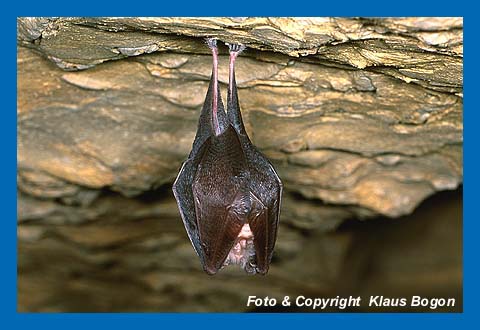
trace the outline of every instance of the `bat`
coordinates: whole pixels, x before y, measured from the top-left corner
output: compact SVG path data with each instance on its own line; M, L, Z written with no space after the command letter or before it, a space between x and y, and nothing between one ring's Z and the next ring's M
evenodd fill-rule
M267 274L276 241L283 185L274 168L265 156L255 148L247 134L242 119L238 98L234 67L237 56L246 48L242 45L229 44L229 80L227 96L227 113L223 105L218 80L218 47L215 39L207 39L207 44L212 51L213 59L212 73L204 104L199 119L197 132L188 158L183 164L173 185L173 190L186 231L206 273L213 275L227 265L237 264L249 274Z

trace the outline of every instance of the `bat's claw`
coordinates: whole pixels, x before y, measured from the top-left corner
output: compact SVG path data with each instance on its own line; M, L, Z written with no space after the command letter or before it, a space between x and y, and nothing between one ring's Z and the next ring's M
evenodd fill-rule
M212 49L212 50L217 48L217 39L213 38L206 38L205 41L210 49Z
M246 49L246 46L242 44L232 44L226 43L226 44L229 48L229 52L231 53L235 53L237 55L239 54Z

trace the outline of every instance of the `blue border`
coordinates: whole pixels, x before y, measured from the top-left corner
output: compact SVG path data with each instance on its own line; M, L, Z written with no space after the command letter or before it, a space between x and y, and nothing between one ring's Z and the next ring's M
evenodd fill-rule
M65 1L23 1L13 4L13 13L6 9L2 21L3 67L2 91L4 104L1 111L3 159L0 163L2 179L1 199L4 212L0 225L3 233L1 243L3 262L0 276L3 293L1 297L2 329L19 328L77 329L96 328L132 329L148 327L153 329L184 326L197 327L201 325L231 329L251 327L283 327L294 328L305 322L317 327L354 328L370 326L393 329L420 328L435 329L465 327L470 323L479 324L475 314L478 309L478 287L479 275L474 264L478 259L476 242L479 224L474 190L478 185L478 180L475 176L476 166L474 152L477 148L474 124L480 123L479 113L470 97L465 97L465 121L467 140L464 146L465 150L471 149L471 153L464 155L466 184L464 184L464 313L454 314L238 314L128 314L31 314L17 313L16 264L16 156L16 112L16 76L16 66L8 64L16 60L16 16L23 16L192 16L463 16L470 11L472 15L476 13L460 1L400 1L396 2L380 1L354 1L350 4L344 1L315 1L316 5L294 2L283 4L274 0L273 5L261 1L236 3L230 2L195 2L189 6L186 1L165 4L158 0L152 4L116 1L111 4L89 1L74 2ZM475 84L476 72L474 46L477 29L472 17L472 24L468 18L464 19L465 40L470 33L473 41L464 43L470 51L472 60L466 55L464 65L470 75L465 75L466 80L471 79Z
M52 0L45 2L29 0L24 0L12 6L20 6L15 11L14 16L141 16L145 17L154 16L175 16L179 17L214 16L240 17L255 16L301 16L305 17L318 16L322 17L335 16L391 17L408 16L436 17L437 16L454 17L464 16L469 13L470 1L462 0L455 1L449 0L399 0L393 1L377 0L361 1L355 0L333 1L318 1L286 2L267 0L217 1L219 0L201 1L188 0L165 2L157 0L153 1L132 2L124 0L110 1L98 1L86 0L77 2L62 0Z
M73 330L98 329L137 329L143 326L152 326L152 329L168 329L172 327L177 328L185 326L217 328L230 330L239 329L244 330L249 327L256 329L285 328L296 329L304 323L310 324L316 327L325 329L330 328L336 329L350 327L354 329L362 328L362 325L373 326L373 329L415 329L419 328L426 329L455 329L464 325L468 318L463 314L330 314L186 314L128 314L124 313L113 314L17 314L13 319L27 329L36 329L43 324L50 329L61 329L66 327Z

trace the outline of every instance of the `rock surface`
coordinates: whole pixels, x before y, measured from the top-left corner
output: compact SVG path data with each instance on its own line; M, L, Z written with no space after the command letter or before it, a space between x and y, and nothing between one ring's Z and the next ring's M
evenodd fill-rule
M217 305L200 302L212 299L204 285L212 279L202 277L196 258L185 234L169 188L191 146L211 71L211 59L202 37L213 36L224 42L243 42L249 49L239 57L236 68L240 102L247 129L253 141L275 164L286 190L281 219L282 225L268 287L256 294L273 295L303 289L313 294L333 292L348 254L360 235L356 232L343 232L337 228L349 218L398 217L412 213L423 200L439 191L456 189L462 182L463 92L463 21L458 18L353 19L336 18L18 18L18 131L19 305L21 310L83 310L85 290L111 296L93 303L93 310L219 310L239 310L238 299L249 283L258 288L266 279L244 277L233 270L225 270L224 278L235 279L236 284L227 280L217 288L224 296ZM461 287L461 253L456 260L452 253L452 269L447 278ZM228 77L228 57L225 46L220 53L220 78L224 92ZM178 296L190 302L175 309L162 300ZM27 297L30 289L39 290L43 285L50 294ZM79 295L69 306L59 295ZM137 302L129 302L129 295L139 295L139 290L145 293ZM177 292L177 284L187 280L185 291ZM122 293L116 292L115 279L122 284ZM46 265L50 256L56 257L55 265ZM232 296L235 305L221 305ZM388 269L387 257L380 258ZM302 268L299 276L290 274Z

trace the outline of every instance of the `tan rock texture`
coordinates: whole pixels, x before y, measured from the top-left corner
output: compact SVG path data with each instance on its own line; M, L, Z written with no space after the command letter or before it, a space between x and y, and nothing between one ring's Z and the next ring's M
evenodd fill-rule
M457 189L463 180L463 19L457 18L24 18L17 19L18 142L19 310L42 311L174 310L179 311L210 310L240 311L246 309L243 299L249 285L257 289L251 294L277 296L291 292L318 294L335 292L348 267L366 267L349 259L351 251L360 248L363 230L342 230L347 218L368 219L379 216L394 218L410 214L428 197L440 191ZM169 187L190 150L211 72L211 58L203 37L216 37L222 42L244 43L248 48L238 59L236 68L240 102L247 129L255 145L271 159L285 185L285 201L282 207L281 226L271 273L265 278L250 278L227 268L219 281L204 276L185 233ZM427 220L430 229L414 237L426 236L425 260L437 260L440 282L428 283L426 271L411 271L410 278L426 285L430 293L443 286L461 289L461 207L451 207L443 223L451 229L438 235L434 220ZM390 266L387 251L381 256L358 258L378 260L378 271L367 280L386 286L392 268L406 276L398 265ZM450 232L456 245L445 262L431 255L438 238L448 240ZM409 229L401 229L402 234L390 234L399 244L389 243L393 263L406 259L399 249ZM224 92L228 77L227 47L220 47L220 79ZM386 219L367 221L368 232L380 233L385 224ZM461 191L441 194L449 197L447 205L461 203ZM184 303L180 306L171 305L176 297ZM368 250L380 248L372 242ZM211 297L216 289L220 298ZM394 226L401 226L403 217Z

